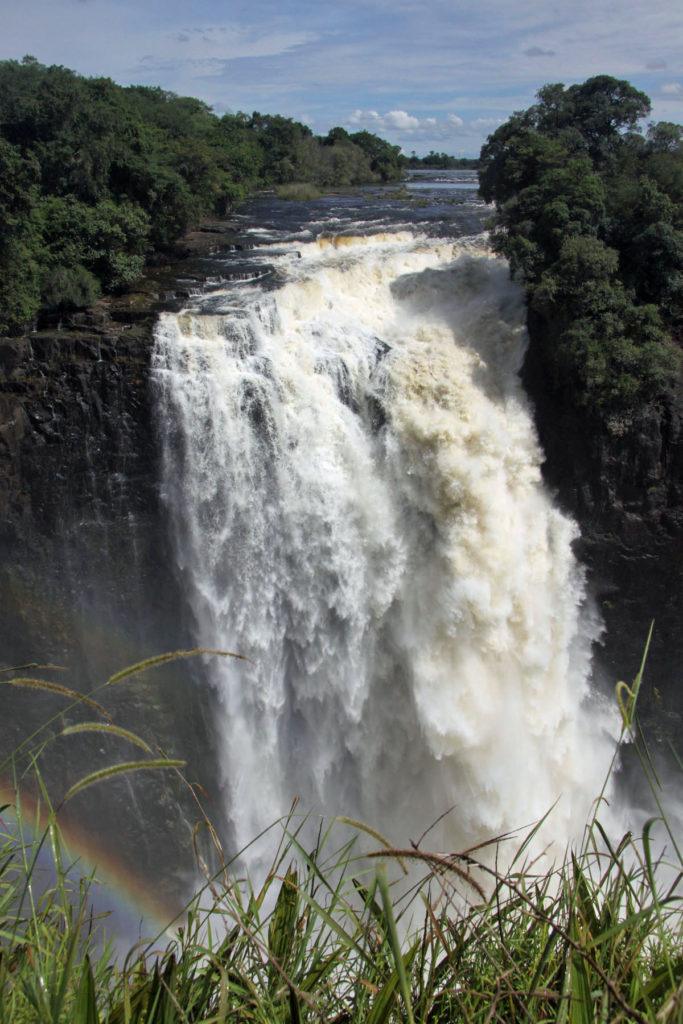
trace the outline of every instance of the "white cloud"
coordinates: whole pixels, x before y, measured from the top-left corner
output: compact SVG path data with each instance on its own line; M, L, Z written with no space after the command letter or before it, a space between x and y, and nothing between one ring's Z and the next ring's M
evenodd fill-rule
M413 116L402 110L393 110L385 115L384 122L388 128L404 131L411 132L420 128L420 122L418 118Z
M402 110L392 110L381 116L376 110L364 110L356 109L347 120L349 124L368 129L371 125L374 132L389 131L397 131L411 133L418 130L425 124L431 122L436 123L434 118L427 118L422 124L420 119Z
M484 118L479 117L470 122L471 127L477 130L489 132L493 131L507 119L505 118L492 117Z
M446 134L463 127L464 123L461 117L450 113L444 121L440 122L434 117L419 118L403 110L393 110L381 115L375 110L365 110L356 109L347 120L349 125L367 129L379 134L386 133L388 137L393 132L400 132L415 136L429 134Z
M237 24L208 24L167 34L163 49L164 59L174 58L202 60L209 58L220 60L272 57L280 55L315 41L317 35L307 30L287 31Z
M683 95L683 86L677 82L662 84L661 91L664 95L671 96L678 96Z
M344 122L351 131L368 130L385 138L392 143L401 145L405 151L415 148L425 152L430 149L456 154L461 152L464 146L476 153L485 137L503 122L506 118L478 118L467 121L453 113L448 113L442 120L431 116L421 118L404 111L395 110L382 114L375 110L356 109Z

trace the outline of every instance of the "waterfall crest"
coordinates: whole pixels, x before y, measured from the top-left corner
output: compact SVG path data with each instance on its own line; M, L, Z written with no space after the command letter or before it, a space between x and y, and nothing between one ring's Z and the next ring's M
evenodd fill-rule
M271 253L274 274L268 285L234 285L159 321L153 362L164 458L164 485L178 561L202 646L239 651L251 663L214 662L205 670L219 700L222 778L228 815L239 847L286 811L297 794L306 810L359 817L399 838L416 835L452 806L439 841L454 846L535 822L557 801L551 831L563 839L581 824L610 756L604 713L585 709L591 645L599 629L586 610L583 578L570 550L576 527L554 507L540 480L541 453L518 375L526 342L522 291L479 239L437 240L407 232L322 239Z

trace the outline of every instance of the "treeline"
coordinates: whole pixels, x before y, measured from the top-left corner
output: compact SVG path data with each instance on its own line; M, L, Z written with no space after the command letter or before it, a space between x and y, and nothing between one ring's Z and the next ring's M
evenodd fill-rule
M531 314L545 323L546 361L557 389L569 389L572 402L597 409L606 416L659 400L672 390L678 374L683 336L683 150L681 125L664 122L650 125L644 136L636 127L651 111L650 99L627 82L599 75L580 85L551 84L538 91L536 105L515 114L491 136L481 150L480 191L485 200L496 204L495 246L525 283Z
M407 167L411 169L427 168L430 169L461 169L476 170L479 166L479 160L475 158L455 157L442 152L438 152L432 150L424 157L419 157L413 152L406 162Z
M243 114L216 116L204 102L155 88L136 86L123 88L106 78L85 78L62 66L45 67L30 57L0 62L0 335L21 332L42 314L89 307L101 293L125 289L138 279L149 256L165 249L209 213L222 213L256 189L297 181L310 182L322 187L400 179L404 163L399 148L366 131L351 134L337 127L325 137L315 137L307 126L278 115Z

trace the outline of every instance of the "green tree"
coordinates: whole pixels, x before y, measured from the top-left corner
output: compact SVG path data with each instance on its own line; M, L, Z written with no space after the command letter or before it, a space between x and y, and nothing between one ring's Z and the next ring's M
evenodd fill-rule
M383 181L398 180L402 175L403 171L404 159L401 155L400 147L392 145L374 134L367 131L361 131L350 136L351 140L365 152L369 159L372 172Z
M36 315L40 304L39 281L39 267L36 254L39 242L33 218L38 192L39 167L33 158L23 158L17 147L0 137L0 333L9 333L30 323Z
M681 358L674 341L681 340L683 305L683 220L681 182L683 163L678 125L651 126L646 140L635 128L650 109L649 98L626 82L602 75L566 89L563 84L546 85L539 91L536 105L516 114L489 137L481 151L480 193L496 206L494 246L510 260L511 271L523 279L531 308L546 320L555 344L546 354L558 387L571 389L575 402L607 409L658 399L673 383Z

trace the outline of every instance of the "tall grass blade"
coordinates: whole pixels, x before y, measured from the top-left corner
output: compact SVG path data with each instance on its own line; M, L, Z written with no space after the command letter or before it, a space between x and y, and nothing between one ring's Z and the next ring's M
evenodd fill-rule
M155 656L136 663L121 670L108 678L103 686L109 686L131 676L159 665L200 655L210 655L233 658L247 661L251 660L243 655L228 651L200 648L188 650L180 650Z
M297 925L299 901L297 882L297 872L294 867L290 867L281 883L274 910L270 922L268 934L268 950L284 970L294 948Z
M67 792L62 800L62 804L66 803L77 793L94 784L117 775L133 771L167 769L183 767L187 764L184 760L157 759L156 760L128 762L108 767L94 772L75 783Z
M375 998L365 1024L385 1024L389 1019L392 1013L396 1000L396 991L399 980L398 972L394 970Z
M569 1006L569 1024L593 1024L594 1018L592 993L585 959L574 949L571 954L571 994Z
M31 669L63 671L68 671L64 666L50 664L28 663L27 664L0 669L0 675L16 672L22 672Z
M8 685L39 690L66 697L75 702L88 704L99 712L111 723L111 717L101 705L88 696L61 685L44 680L29 678L14 678L0 681L0 685Z
M405 965L400 946L386 872L384 866L380 864L377 869L377 877L378 885L383 902L388 931L388 938L393 955L400 989L406 1012L408 1024L414 1024L412 1005L410 991L405 970Z
M151 747L141 738L136 734L121 727L110 724L91 722L85 722L65 727L58 735L63 736L73 735L86 732L93 732L104 733L126 739L139 747L149 753L153 752Z

